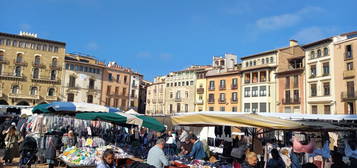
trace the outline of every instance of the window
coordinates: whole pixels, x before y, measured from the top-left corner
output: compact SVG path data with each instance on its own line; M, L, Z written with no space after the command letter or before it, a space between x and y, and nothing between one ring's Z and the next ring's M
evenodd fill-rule
M13 47L17 47L17 41L15 39L12 44Z
M68 93L67 96L67 102L73 102L74 100L74 94L72 93Z
M124 84L127 84L127 76L124 76Z
M310 68L310 78L312 78L316 77L316 65L311 65Z
M11 45L11 40L7 39L6 41L6 45L9 46Z
M299 82L299 78L298 75L294 75L294 85L293 83L294 88L298 88L299 83L298 85Z
M316 52L312 51L310 53L310 59L314 59L315 57L315 53Z
M291 102L290 90L286 90L285 93L285 102L286 104L290 104Z
M266 62L268 65L269 61L269 58L266 58Z
M14 85L12 88L12 94L18 94L19 92L19 86L18 85Z
M262 71L258 74L260 74L260 82L266 82L267 78L267 74L266 71Z
M88 72L88 67L85 66L84 68L84 72Z
M95 84L95 80L93 79L89 79L89 89L94 89Z
M20 53L18 53L16 59L16 63L22 63L22 54Z
M37 95L37 91L38 91L37 87L31 87L30 95L34 96Z
M48 96L54 96L55 94L55 89L53 88L49 88L48 92Z
M4 52L2 51L0 51L0 61L3 61L4 59Z
M288 89L290 88L290 77L288 76L286 77L285 88Z
M214 107L209 107L209 111L214 111Z
M250 103L244 103L244 112L250 112Z
M250 83L250 73L245 73L245 75L244 80L246 84Z
M258 112L258 103L252 103L252 112L254 113Z
M185 112L188 112L188 104L185 104Z
M260 112L267 112L267 104L265 103L261 103L258 105L260 105L259 109L260 107Z
M37 50L41 50L42 49L42 45L41 44L37 44L36 49Z
M108 76L108 80L111 81L113 80L112 73L109 73ZM87 67L86 66L86 68L87 68Z
M235 106L232 107L232 112L237 112L237 107Z
M171 104L170 103L169 108L170 113L173 113L173 105Z
M176 93L176 97L174 98L179 99L181 98L181 94L180 91L177 91Z
M353 62L349 62L348 64L347 62L347 69L348 71L353 70Z
M254 87L252 87L252 97L257 97L258 95L258 87L256 86Z
M114 101L113 106L115 107L119 107L119 99L115 98ZM108 107L110 104L110 98L109 100L109 104Z
M181 82L183 87L184 85L185 87L185 82Z
M173 96L173 92L170 92L170 97L172 100Z
M253 61L253 66L256 66L256 60Z
M317 58L321 57L321 50L319 48L317 51Z
M123 88L123 90L122 95L126 95L127 93L126 92L126 88Z
M179 103L177 103L176 110L177 108L176 112L180 112L181 110L181 104Z
M111 91L111 86L109 85L108 84L107 88L106 92L107 90L106 94L109 95L110 95Z
M215 86L213 85L215 84L214 81L210 81L209 84L209 90L214 90Z
M330 94L330 83L328 82L324 83L323 84L324 92L324 96L329 96Z
M106 106L110 106L111 102L111 98L106 98L105 104Z
M208 102L210 103L214 103L214 94L209 94L209 97Z
M270 63L274 63L274 58L272 57L270 57Z
M232 81L232 89L237 89L238 87L238 79L237 78L233 78Z
M221 106L220 109L220 111L225 111L225 107L223 106Z
M74 88L76 84L76 80L75 76L70 76L69 83L69 87Z
M126 105L126 99L122 99L121 103L121 107L125 107Z
M352 46L350 45L346 45L345 52L345 59L352 59L353 55L352 54Z
M286 106L284 109L284 112L287 113L291 113L292 111L291 112L291 107L290 106Z
M266 86L260 86L260 96L266 96L267 94L267 90Z
M312 105L311 108L311 113L314 114L318 114L318 109L317 105Z
M3 70L1 69L3 69L3 65L1 63L0 65L0 75L1 75Z
M224 103L225 101L225 93L220 93L220 98L219 99L221 103Z
M54 48L54 52L57 53L58 51L58 47L55 46Z
M52 58L52 66L55 67L57 66L57 58ZM80 67L80 71L83 71L81 69ZM83 70L83 67L82 68Z
M115 87L115 95L119 95L119 87Z
M190 85L189 84L189 81L186 81L186 86Z
M220 89L225 89L226 87L226 83L225 85L226 81L224 80L220 80Z
M35 56L35 60L34 64L36 65L40 65L40 56Z
M265 65L265 59L263 58L261 60L263 65L264 63Z
M250 61L249 64L251 67L253 65L252 61Z
M232 92L232 99L230 99L234 102L237 102L238 101L237 92Z
M300 103L299 90L294 90L293 93L294 93L293 98L294 103Z
M194 81L190 81L190 85L194 85Z
M50 80L56 80L56 76L57 74L56 70L51 70Z
M39 77L39 68L35 68L34 67L33 72L32 78L34 79L38 79Z
M323 76L328 76L330 72L329 69L329 63L327 62L328 63L323 63Z
M188 98L189 96L189 95L188 91L185 91L185 97Z
M20 77L21 77L22 73L21 75L22 71L21 73L22 69L21 71L21 66L16 66L15 69L15 76Z
M70 68L68 69L73 70L74 70L74 65L72 64L70 64Z
M316 84L312 84L310 85L311 89L311 97L317 96L317 85Z
M331 110L330 105L324 105L324 114L331 114Z
M87 103L93 103L93 95L88 95L87 98Z
M246 87L245 89L244 87L244 97L250 97L250 87Z
M249 65L248 61L247 63L246 61L246 67L250 66Z
M47 45L43 45L42 48L43 51L47 51ZM21 47L21 43L20 41L20 45ZM22 43L24 43L23 41Z
M329 51L327 47L326 46L323 50L324 52L324 56L328 56L329 55Z

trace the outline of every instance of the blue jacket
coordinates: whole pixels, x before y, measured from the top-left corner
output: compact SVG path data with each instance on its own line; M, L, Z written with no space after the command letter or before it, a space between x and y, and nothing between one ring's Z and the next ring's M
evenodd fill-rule
M188 155L190 157L192 157L197 160L204 160L202 159L206 158L206 154L204 150L202 142L198 141L195 143L194 144L191 151Z

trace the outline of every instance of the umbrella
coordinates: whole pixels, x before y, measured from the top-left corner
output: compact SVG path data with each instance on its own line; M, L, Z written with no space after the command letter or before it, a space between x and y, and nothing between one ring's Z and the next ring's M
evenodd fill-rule
M49 104L41 104L34 106L32 110L33 113L46 113L50 112L48 109Z
M52 112L75 112L73 113L80 112L119 112L120 110L116 108L103 106L101 105L86 103L65 102L64 102L55 102L48 104L44 104L38 105L33 108L33 112L41 112L45 113Z
M158 131L164 131L165 129L164 125L156 120L156 119L143 115L134 115L120 112L110 113L104 113L100 112L100 113L91 112L88 112L84 113L77 113L75 117L79 119L92 120L98 120L110 122L117 124L128 124L141 126Z

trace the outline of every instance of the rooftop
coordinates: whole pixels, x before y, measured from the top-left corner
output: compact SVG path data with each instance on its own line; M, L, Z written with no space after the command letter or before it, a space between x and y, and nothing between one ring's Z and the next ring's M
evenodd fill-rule
M44 39L38 38L34 36L21 35L13 34L8 33L0 32L0 36L3 36L8 37L21 39L28 40L43 42L53 43L61 45L64 45L65 47L66 43L58 41Z

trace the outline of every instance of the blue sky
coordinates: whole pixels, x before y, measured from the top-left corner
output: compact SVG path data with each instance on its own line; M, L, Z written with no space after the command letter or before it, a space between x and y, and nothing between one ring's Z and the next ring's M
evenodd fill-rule
M191 65L203 65L211 63L212 56L218 56L227 53L234 53L240 57L275 48L286 46L289 39L296 39L302 44L340 33L357 30L357 21L356 0L304 0L295 1L289 0L166 0L29 0L24 1L18 0L0 0L0 21L0 32L19 33L20 30L38 33L38 37L67 42L67 52L80 52L92 55L103 61L115 61L124 66L130 67L143 74L147 80L152 80L154 76L163 75L171 71L179 70Z

